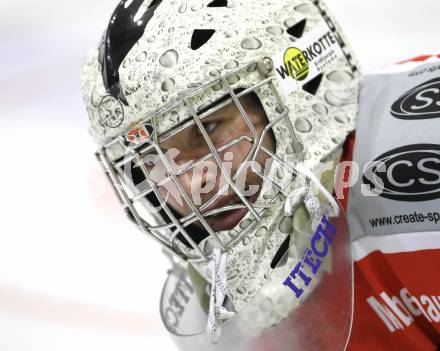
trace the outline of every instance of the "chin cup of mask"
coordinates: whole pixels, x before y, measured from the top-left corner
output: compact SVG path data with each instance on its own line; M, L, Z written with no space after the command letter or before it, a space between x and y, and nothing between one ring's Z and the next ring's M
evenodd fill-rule
M250 299L248 304L221 325L221 337L214 342L212 338L206 331L208 314L203 310L196 294L196 289L187 274L185 268L177 265L171 270L163 289L161 301L161 314L163 322L179 350L248 350L257 351L330 350L345 350L351 330L353 306L352 263L350 241L345 216L341 209L336 216L333 208L321 206L312 216L296 216L301 211L296 211L292 218L293 224L288 247L283 256L277 262L266 282L257 295Z

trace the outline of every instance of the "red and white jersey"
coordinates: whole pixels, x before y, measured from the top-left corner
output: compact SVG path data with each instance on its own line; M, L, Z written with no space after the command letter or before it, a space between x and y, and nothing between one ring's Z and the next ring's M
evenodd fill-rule
M409 350L440 350L440 344L440 56L428 55L404 62L384 71L365 76L361 88L359 118L354 149L352 138L347 142L345 160L350 160L353 152L352 178L347 210L347 218L353 240L355 294L354 319L351 337L347 350L354 351Z

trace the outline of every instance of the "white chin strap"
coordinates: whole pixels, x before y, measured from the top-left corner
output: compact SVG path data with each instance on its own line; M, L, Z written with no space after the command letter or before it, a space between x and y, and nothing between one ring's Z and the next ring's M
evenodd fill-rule
M227 257L227 253L222 253L219 248L215 248L214 250L210 268L212 273L210 300L208 319L207 332L211 337L211 341L214 343L218 343L221 337L222 332L221 325L222 321L232 318L235 314L234 312L230 312L223 306L226 295L226 290L227 278L226 273Z
M285 202L284 211L287 216L293 215L294 211L301 202L302 199L312 219L313 218L319 218L323 215L320 213L321 203L318 197L318 194L314 194L311 190L310 186L304 186L296 189L287 197ZM338 216L340 212L340 209L338 204L331 194L321 183L312 171L303 165L301 164L295 166L295 170L315 185L328 202L331 208L331 216Z

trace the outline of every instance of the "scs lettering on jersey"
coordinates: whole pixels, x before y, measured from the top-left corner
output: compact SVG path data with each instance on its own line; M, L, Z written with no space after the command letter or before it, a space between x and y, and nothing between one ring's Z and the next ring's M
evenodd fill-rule
M125 141L126 146L132 148L140 146L150 141L153 134L154 130L153 126L150 124L145 124L140 127L134 129L127 134L124 141Z
M363 177L363 183L369 187L369 191L376 195L389 199L408 202L427 201L440 198L440 145L430 144L415 144L397 148L380 156L370 163L366 165Z
M435 78L420 85L403 94L391 107L391 114L395 117L400 119L409 120L440 118L440 78Z
M275 70L275 74L282 89L288 94L298 89L305 84L325 71L329 65L333 64L339 57L343 56L343 53L334 34L325 22L322 22L317 25L300 39L295 42L295 46L287 48L273 57Z

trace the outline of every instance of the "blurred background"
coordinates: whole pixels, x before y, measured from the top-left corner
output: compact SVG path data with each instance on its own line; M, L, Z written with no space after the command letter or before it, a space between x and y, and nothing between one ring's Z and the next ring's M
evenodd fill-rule
M158 304L168 265L157 244L146 238L128 222L94 158L95 147L88 136L86 115L79 92L79 71L86 51L98 41L117 2L111 0L41 1L31 0L1 2L0 27L0 141L1 148L0 197L0 351L139 350L175 350L161 323ZM328 5L344 28L357 54L365 73L419 54L440 52L438 41L440 4L439 0L349 0L327 0Z

